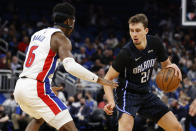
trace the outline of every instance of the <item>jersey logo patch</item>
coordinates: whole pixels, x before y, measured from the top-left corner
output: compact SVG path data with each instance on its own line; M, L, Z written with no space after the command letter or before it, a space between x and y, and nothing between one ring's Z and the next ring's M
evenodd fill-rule
M153 52L153 50L148 50L148 54L149 53Z
M142 57L137 57L139 58L135 58L135 61L137 61Z

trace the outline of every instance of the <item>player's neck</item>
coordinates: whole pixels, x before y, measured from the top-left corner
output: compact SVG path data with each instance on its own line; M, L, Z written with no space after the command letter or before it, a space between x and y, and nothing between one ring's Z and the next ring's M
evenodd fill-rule
M62 31L64 32L64 28L58 25L54 25L54 27L58 28Z
M67 33L66 29L58 25L54 25L54 27L59 28L64 34L64 35L68 37L67 34Z
M147 45L147 41L146 38L140 43L142 44L136 45L136 48L139 50L144 50L145 49Z

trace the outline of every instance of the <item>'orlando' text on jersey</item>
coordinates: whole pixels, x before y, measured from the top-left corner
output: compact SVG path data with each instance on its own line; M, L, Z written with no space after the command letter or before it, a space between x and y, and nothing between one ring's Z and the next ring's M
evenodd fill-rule
M119 78L118 80L120 85L118 86L121 88L128 88L136 90L138 90L138 88L145 88L148 86L150 78L152 74L152 71L156 61L161 62L165 61L168 57L167 52L164 47L160 39L154 36L148 35L147 38L147 45L145 49L143 50L138 50L133 43L132 40L123 47L117 56L112 65L113 68L120 73ZM126 84L128 83L129 85Z

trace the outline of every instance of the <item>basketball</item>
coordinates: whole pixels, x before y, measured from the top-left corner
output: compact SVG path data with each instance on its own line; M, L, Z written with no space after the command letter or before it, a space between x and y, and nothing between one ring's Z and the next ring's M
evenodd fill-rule
M158 73L156 77L156 82L158 87L162 90L166 92L171 92L177 89L179 85L180 81L181 80L177 77L179 76L175 76L175 69L171 68L163 68L165 69L161 69Z

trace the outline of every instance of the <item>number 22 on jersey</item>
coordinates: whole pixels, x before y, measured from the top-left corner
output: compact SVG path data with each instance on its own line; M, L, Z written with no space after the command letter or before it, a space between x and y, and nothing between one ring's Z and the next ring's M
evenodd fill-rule
M26 67L30 67L33 63L35 58L35 55L34 50L35 50L39 47L37 46L32 46L30 49L27 59L25 65Z

